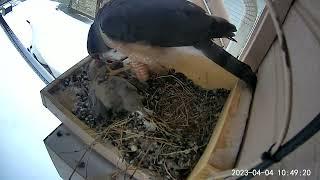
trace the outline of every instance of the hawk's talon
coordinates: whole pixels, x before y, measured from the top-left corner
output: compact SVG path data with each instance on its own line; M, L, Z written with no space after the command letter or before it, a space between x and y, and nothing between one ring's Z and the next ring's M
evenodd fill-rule
M126 71L130 69L130 67L124 67L117 69L113 70L109 67L107 65L107 69L108 73L107 71L107 76L114 76L118 74Z

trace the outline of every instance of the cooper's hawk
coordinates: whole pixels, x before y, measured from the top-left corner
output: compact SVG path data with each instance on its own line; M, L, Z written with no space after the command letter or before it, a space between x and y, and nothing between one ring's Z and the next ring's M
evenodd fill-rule
M203 52L203 54L225 69L255 87L256 81L256 77L249 66L239 61L220 47L212 42L211 39L224 37L233 40L234 34L236 27L223 18L208 15L202 8L186 0L111 0L100 9L89 31L87 47L90 55L95 58L100 59L112 49L115 49L128 56L137 73L139 73L140 68L144 70L146 66L151 69L156 69L164 61L172 61L183 52L173 53L171 52L176 51L175 47L190 46ZM146 80L148 75L140 75L140 80Z

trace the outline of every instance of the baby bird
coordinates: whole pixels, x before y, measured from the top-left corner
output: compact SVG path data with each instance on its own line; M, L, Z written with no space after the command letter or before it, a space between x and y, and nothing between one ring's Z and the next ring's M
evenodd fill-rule
M89 92L92 105L95 109L103 110L104 109L112 111L112 114L123 111L124 110L130 112L137 112L141 114L145 115L147 112L143 106L142 101L143 97L138 94L137 88L130 83L125 79L121 77L115 76L110 76L106 78L105 75L106 69L108 69L106 64L99 61L94 60L90 62L88 69L88 75L90 82L90 87Z
M136 87L135 87L126 80L120 77L116 76L110 76L107 80L99 83L100 82L95 81L92 86L95 91L95 94L97 98L101 101L106 108L112 109L113 112L119 112L123 110L125 110L129 112L133 112L140 111L143 109L142 101L143 97L138 94Z

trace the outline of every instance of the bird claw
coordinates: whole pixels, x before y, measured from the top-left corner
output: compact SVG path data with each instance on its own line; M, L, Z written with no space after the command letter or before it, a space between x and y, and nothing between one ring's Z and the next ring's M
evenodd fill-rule
M121 73L126 71L130 69L130 67L124 67L114 70L113 70L109 67L107 67L108 73L107 71L107 76L114 76Z

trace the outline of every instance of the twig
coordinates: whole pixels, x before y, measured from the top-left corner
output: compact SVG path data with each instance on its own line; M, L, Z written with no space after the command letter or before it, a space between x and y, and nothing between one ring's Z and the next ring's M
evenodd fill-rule
M86 150L85 146L83 149L76 150L72 151L68 151L58 152L58 155L63 154L75 153L80 152Z
M148 153L151 147L152 146L149 146L146 152L140 160L137 165L136 168L133 173L130 177L130 179L133 177L137 170L140 166L145 157Z
M184 153L188 153L192 150L194 149L192 148L188 149L187 149L180 151L173 152L165 154L159 154L163 156L168 156L178 154Z
M177 79L177 81L185 91L191 94L191 91L188 89L187 91L185 87L187 86L180 80L176 77L172 75L167 75L163 76L160 76L155 79L164 78L171 77L175 79L176 81Z
M88 170L89 162L91 156L89 155L87 159L85 166L86 166L86 170L84 171L86 171L85 175L85 179L87 179L88 174ZM90 150L89 154L91 153L92 149L91 147Z
M173 177L168 170L166 166L166 163L164 161L164 165L163 163L165 170L170 177L175 180L176 178Z
M194 147L180 151L173 152L165 154L160 154L163 156L168 156L177 154L186 153L190 153L190 151L194 150L194 151L199 149L207 145L205 144L204 144L200 146L195 147L197 148Z
M88 147L79 160L72 172L70 176L69 175L69 180L71 180L79 164L82 160L88 151L92 150L91 149L95 144L95 139Z

